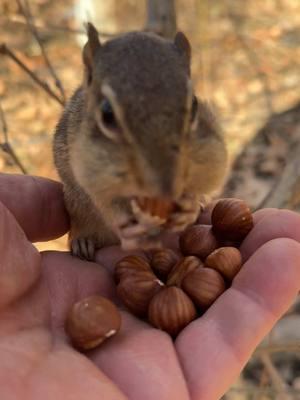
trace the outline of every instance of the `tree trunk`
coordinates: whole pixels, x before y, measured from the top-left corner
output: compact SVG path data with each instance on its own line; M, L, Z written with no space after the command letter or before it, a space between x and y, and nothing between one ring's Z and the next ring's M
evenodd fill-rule
M296 211L300 212L300 143L298 143L296 147L291 151L290 151L286 161L286 165L279 179L276 183L274 187L266 198L261 205L261 207L287 208Z
M259 131L243 150L234 163L232 169L230 176L221 197L235 197L245 199L252 209L256 209L264 207L287 208L300 212L300 102L293 107L280 113L272 115L265 125Z
M146 30L154 32L164 37L169 38L174 38L177 29L176 22L176 17L175 0L147 0L147 15Z

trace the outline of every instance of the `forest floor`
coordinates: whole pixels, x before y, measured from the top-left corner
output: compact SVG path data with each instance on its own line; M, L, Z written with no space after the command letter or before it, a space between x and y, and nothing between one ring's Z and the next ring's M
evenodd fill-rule
M241 197L255 207L263 200L280 170L293 140L300 137L300 0L277 0L261 1L255 0L215 1L178 0L178 24L191 40L193 51L193 66L192 71L197 94L215 105L228 145L231 163L240 156L225 191L228 195ZM0 101L8 127L9 141L28 173L58 180L53 163L51 145L54 128L63 107L53 99L13 62L7 57L0 55ZM77 35L73 30L82 28L76 20L72 1L44 0L30 0L30 6L38 31L52 65L62 83L68 98L80 82L82 74L81 51ZM0 0L0 36L2 41L31 69L57 93L39 46L27 26L17 4L8 0ZM273 390L272 382L259 358L254 357L237 386L230 393L230 399L258 399L263 400L279 398ZM140 2L120 0L116 20L110 33L142 28L144 24L145 10ZM300 399L300 359L298 354L283 355L277 353L274 361L291 390L299 390L299 395L294 394L288 399ZM4 153L0 158L0 172L20 173L10 156ZM55 241L37 244L39 249L66 249L66 237ZM263 128L270 117L273 122L272 129L278 131L271 143L264 140ZM295 309L289 317L288 323L292 330L300 333L300 326ZM254 144L245 156L242 150L253 140ZM294 107L294 111L281 119L281 113Z

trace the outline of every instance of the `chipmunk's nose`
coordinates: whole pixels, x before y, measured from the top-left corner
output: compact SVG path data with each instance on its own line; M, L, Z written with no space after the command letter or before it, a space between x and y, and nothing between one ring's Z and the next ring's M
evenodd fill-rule
M139 181L139 189L144 196L162 198L170 200L176 199L179 195L179 191L177 185L174 184L174 179L173 174L170 170L168 173L164 173L164 171L161 171L157 174L147 174L147 176L144 176L142 180Z
M182 189L182 185L178 184L180 183L176 176L176 171L169 171L169 173L165 174L166 175L160 177L160 183L159 187L160 197L166 198L174 200L181 196Z
M162 170L155 176L153 178L149 184L147 185L150 192L148 195L151 197L156 197L163 198L169 200L174 200L178 199L181 195L183 191L183 183L181 179L176 175L176 170L175 169L171 170Z
M166 157L162 151L161 157L156 156L154 159L143 160L143 164L140 165L139 172L139 180L138 182L140 190L143 191L145 196L154 197L158 197L173 200L179 198L183 191L184 183L182 176L182 170L179 159L173 155L166 160Z

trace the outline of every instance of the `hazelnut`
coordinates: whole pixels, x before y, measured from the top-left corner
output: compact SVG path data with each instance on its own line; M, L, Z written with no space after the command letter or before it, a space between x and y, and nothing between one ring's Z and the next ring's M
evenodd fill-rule
M200 259L194 256L188 256L179 261L173 268L168 276L167 283L168 286L176 286L180 287L182 282L182 281L186 275L195 269L203 266L203 264Z
M153 216L157 216L163 219L167 220L168 216L175 210L176 205L171 201L161 198L138 197L137 199L136 197L136 202L140 209L144 212Z
M239 199L229 198L220 200L219 200L213 210L212 215L212 224L214 233L219 237L226 240L230 240L237 241L241 242L243 240L253 227L253 218L250 209L245 201Z
M163 249L158 249L153 251L152 253L151 262L150 264L155 274L163 279L168 275L171 270L178 261L179 257L173 250L166 248Z
M92 296L75 303L72 307L67 316L65 327L66 332L71 339L73 346L81 350L88 350L96 347L108 338L114 335L119 331L121 324L121 316L116 306L109 300L101 296Z
M120 280L121 280L123 276L128 276L129 274L138 272L143 271L147 272L152 273L150 266L150 265L146 259L140 256L136 255L130 255L123 258L119 261L117 263L115 267L114 274L115 280L117 284Z
M225 282L223 278L220 273L213 269L207 268L198 268L186 275L182 282L182 288L189 296L193 301L195 305L203 309L207 309L226 289Z
M149 303L152 298L164 285L160 280L156 278L154 274L150 274L146 271L142 271L139 273L131 274L127 276L123 276L120 282L117 287L117 292L124 305L134 314L141 317L145 316L147 314Z
M242 257L240 251L234 247L222 247L217 249L208 256L205 261L205 266L212 268L220 272L222 276L226 279L231 281L239 271L242 265Z
M208 255L218 247L218 242L213 233L210 225L195 225L187 228L180 236L179 240L181 251L186 255L192 255L200 257L201 259L205 259Z
M174 286L170 287L165 287L153 297L150 303L148 313L148 318L151 324L155 327L163 330L169 333L170 335L175 336L197 316L196 308L188 296L179 288Z

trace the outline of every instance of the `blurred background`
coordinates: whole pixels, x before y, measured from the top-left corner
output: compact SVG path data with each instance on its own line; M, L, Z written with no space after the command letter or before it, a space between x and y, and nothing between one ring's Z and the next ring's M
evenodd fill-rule
M192 72L196 94L213 105L223 128L230 156L231 170L226 183L219 196L242 197L255 209L263 206L282 207L300 211L300 0L162 0L64 0L0 0L0 147L0 171L8 173L26 173L57 179L51 152L53 131L66 100L80 83L82 75L81 48L85 41L84 22L91 20L97 27L103 41L128 30L148 29L171 38L177 30L183 30L190 39L193 50ZM300 305L296 303L256 351L237 382L223 398L232 400L300 399ZM58 240L36 245L41 249L66 249L66 241L64 237Z

